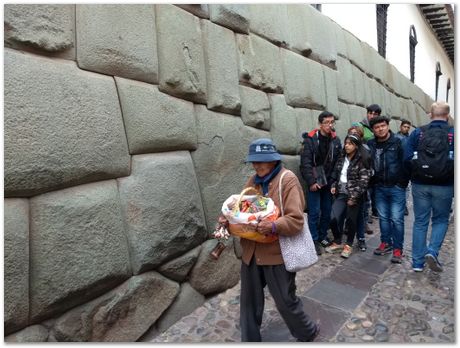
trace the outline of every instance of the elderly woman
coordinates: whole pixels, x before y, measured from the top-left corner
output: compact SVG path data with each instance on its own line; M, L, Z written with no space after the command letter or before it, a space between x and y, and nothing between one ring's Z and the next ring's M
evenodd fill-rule
M240 318L241 338L242 342L254 342L261 341L260 328L262 321L264 305L264 289L267 285L281 315L293 336L299 341L313 341L319 333L319 326L304 312L302 301L295 295L296 287L295 281L296 273L286 271L278 239L271 243L261 243L241 238L242 251L240 310ZM256 173L247 180L245 187L254 187L265 196L270 197L279 208L278 190L280 178L283 173L287 172L282 181L282 197L285 214L273 222L263 220L258 223L257 231L262 234L276 233L280 235L294 235L302 230L304 221L303 214L305 201L301 185L296 175L282 166L281 157L274 144L271 140L262 138L254 141L250 144L246 162L251 162ZM225 219L222 215L218 222L225 223Z

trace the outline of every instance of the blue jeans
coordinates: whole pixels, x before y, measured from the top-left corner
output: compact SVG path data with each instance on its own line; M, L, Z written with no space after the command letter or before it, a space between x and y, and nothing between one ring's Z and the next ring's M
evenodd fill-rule
M387 187L377 185L375 188L375 202L379 217L379 223L381 234L381 242L387 243L395 249L403 249L404 237L404 212L406 196L405 193L405 188L402 188L396 185L395 186Z
M308 190L307 196L308 212L308 223L312 238L315 241L321 241L327 237L327 231L329 227L332 203L332 195L330 192L330 186L325 186L319 190L313 191Z
M454 186L424 185L416 184L412 183L412 189L414 216L412 251L412 261L413 267L423 267L425 261L424 256L429 253L437 257L447 231L449 220L450 211L454 193ZM429 243L427 246L427 232L431 217L432 229Z

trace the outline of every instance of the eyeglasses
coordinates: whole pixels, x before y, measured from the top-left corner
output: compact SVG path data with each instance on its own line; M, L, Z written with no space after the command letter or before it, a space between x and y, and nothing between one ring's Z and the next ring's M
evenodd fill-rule
M320 124L324 125L334 125L335 123L335 121L325 121Z

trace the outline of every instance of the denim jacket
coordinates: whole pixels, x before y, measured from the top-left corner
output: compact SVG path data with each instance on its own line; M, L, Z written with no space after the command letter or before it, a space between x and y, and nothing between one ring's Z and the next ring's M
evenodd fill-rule
M385 142L377 142L377 139L372 139L368 142L371 152L371 156L373 160L374 176L372 182L373 185L379 185L389 187L397 185L403 188L407 187L409 179L403 165L404 151L403 145L400 139L394 135L394 133L390 131L390 136ZM378 158L377 156L378 149L383 149L381 154Z

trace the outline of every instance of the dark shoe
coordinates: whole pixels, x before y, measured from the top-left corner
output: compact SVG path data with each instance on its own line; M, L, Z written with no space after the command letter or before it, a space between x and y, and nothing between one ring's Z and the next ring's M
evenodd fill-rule
M392 251L392 247L389 244L382 242L377 249L374 250L374 254L377 255L381 256L389 253Z
M320 241L320 245L324 248L329 247L327 246L331 245L331 242L327 239L323 239L325 240Z
M367 248L365 240L358 240L358 248L361 249L359 250L363 252L367 250Z
M316 324L316 330L312 336L308 339L304 341L297 339L297 342L311 342L315 341L315 340L318 336L320 332L320 325L318 321Z
M435 272L441 272L443 271L443 267L442 266L439 262L436 256L435 256L431 254L427 254L426 256L425 254L425 260L431 270Z
M317 255L321 255L322 254L321 245L318 241L314 241L315 249L315 250L317 254Z
M403 254L401 249L394 249L393 251L393 255L391 261L393 263L402 263Z

